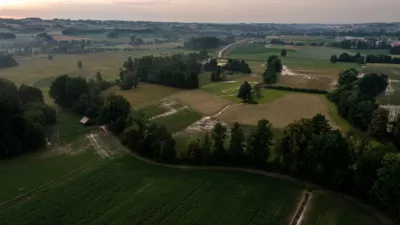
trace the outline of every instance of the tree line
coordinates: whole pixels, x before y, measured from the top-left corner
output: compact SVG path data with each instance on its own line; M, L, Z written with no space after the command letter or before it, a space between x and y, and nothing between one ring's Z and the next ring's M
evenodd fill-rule
M184 42L184 46L182 46L186 49L196 50L213 49L219 48L221 44L221 39L220 39L216 37L194 37L196 38L192 38L186 42Z
M18 66L19 65L18 63L12 55L8 54L0 54L0 68L5 68Z
M139 80L145 82L153 83L172 87L188 89L194 89L199 87L199 81L198 76L201 70L201 65L198 61L208 57L208 53L203 51L199 53L192 53L187 55L177 54L164 57L146 56L134 59L130 58L126 61L122 67L120 75L120 85L121 89L126 90L137 86Z
M8 40L11 39L16 39L16 35L14 33L8 32L0 32L0 39Z
M391 55L375 55L371 54L366 56L366 62L369 63L379 63L396 64L400 64L400 58L389 56Z
M378 43L377 44L378 40L377 39L371 38L372 39L360 40L343 40L339 42L334 42L330 44L330 46L345 49L388 49L389 47L389 43L386 41L381 41Z
M393 46L395 47L390 47L389 49L389 53L393 55L397 55L400 54L400 46Z
M360 78L357 70L353 68L344 71L339 74L338 83L339 87L327 95L328 99L337 105L339 115L346 119L355 127L366 132L368 130L371 136L378 137L384 135L387 129L387 116L385 120L383 115L377 113L378 107L378 105L375 100L375 97L384 91L388 84L388 78L386 74L369 73ZM378 119L377 117L383 117ZM375 123L379 121L381 123Z
M365 62L365 57L360 54L361 53L356 53L355 55L351 55L347 53L341 53L338 58L337 55L332 55L330 58L330 62L333 63L340 62L355 63L364 64Z
M45 126L55 123L57 119L55 110L44 103L42 92L38 88L22 85L18 87L11 81L4 79L0 79L0 158L10 157L27 152L33 151L46 145Z
M400 184L400 156L396 151L395 147L382 145L370 145L366 140L360 139L351 133L344 135L338 130L334 130L323 115L317 115L310 119L302 119L288 124L283 130L283 138L274 141L271 123L265 119L258 121L257 125L247 133L239 123L234 123L231 128L218 122L210 132L199 138L190 141L185 149L177 149L175 140L165 127L155 124L142 115L135 114L125 118L119 118L117 123L112 124L108 127L130 150L157 161L169 163L186 163L198 165L208 165L250 167L261 169L278 171L308 180L331 189L338 190L369 201L395 215L399 210L400 193L394 188L389 188Z

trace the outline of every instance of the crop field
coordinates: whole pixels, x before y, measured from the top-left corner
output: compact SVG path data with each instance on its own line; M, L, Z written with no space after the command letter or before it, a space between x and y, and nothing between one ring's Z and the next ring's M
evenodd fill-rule
M0 69L0 78L6 78L11 80L18 84L33 84L45 78L48 78L47 82L49 83L57 76L64 74L69 74L73 76L82 76L86 78L94 78L96 74L99 70L102 74L104 79L116 79L119 73L119 69L129 56L135 57L139 57L153 54L158 55L162 53L161 50L153 49L146 49L129 52L104 52L85 54L62 54L54 56L53 60L48 60L47 56L36 57L32 58L23 58L17 59L20 65L17 67ZM173 48L166 48L164 53L167 54L174 52ZM78 69L77 64L78 60L83 63L83 69Z
M343 199L320 193L315 193L312 197L309 203L309 207L305 214L305 217L301 225L377 225L381 224L377 219L366 213L362 208L358 207L347 201Z
M87 151L81 154L67 155L60 155L48 157L49 153L45 150L41 152L37 152L19 157L14 159L6 160L1 161L0 168L0 179L8 182L2 182L0 189L0 204L12 198L27 192L76 170L86 165L97 162L100 158L92 151Z
M83 174L66 184L59 185L46 192L38 194L27 200L0 212L2 223L7 224L98 224L218 224L268 224L275 225L288 224L300 199L302 187L283 181L259 175L254 175L246 173L206 171L183 171L144 164L134 159L128 158L121 158L108 161L92 171ZM59 207L61 203L64 207Z
M160 85L147 83L139 83L138 87L136 89L128 90L125 91L120 89L118 86L114 86L107 90L107 92L113 92L119 95L123 96L130 102L132 106L134 106L138 104L145 103L151 101L160 100L166 97L175 93L183 91L180 89L174 88Z
M266 104L252 105L246 104L233 106L218 116L217 115L216 119L229 122L238 122L245 125L256 125L258 120L263 119L267 119L272 123L274 127L281 128L294 121L303 118L310 118L319 113L325 115L333 127L337 128L337 125L333 123L329 115L329 107L323 98L319 95L287 92L284 96L270 103Z

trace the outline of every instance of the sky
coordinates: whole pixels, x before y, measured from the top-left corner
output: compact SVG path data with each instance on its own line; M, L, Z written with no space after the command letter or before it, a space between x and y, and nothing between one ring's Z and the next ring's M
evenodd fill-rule
M263 23L354 23L373 22L400 22L400 0L281 0L0 0L0 17L22 18L27 17L39 17L47 19L60 18L81 19L122 20L196 22L213 22L232 23L243 22L248 23L252 22Z

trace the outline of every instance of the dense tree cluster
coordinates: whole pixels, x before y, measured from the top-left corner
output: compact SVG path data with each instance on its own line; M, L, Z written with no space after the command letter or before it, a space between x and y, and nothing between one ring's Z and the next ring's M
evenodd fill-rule
M218 48L221 44L221 40L219 38L213 37L194 37L196 38L192 38L188 41L184 43L184 48L187 49L197 50L214 49Z
M263 73L263 77L264 83L268 84L272 84L277 82L278 78L278 73L282 72L283 66L280 58L276 55L272 55L268 58L265 72Z
M356 69L349 69L340 73L338 81L339 87L328 94L328 99L332 101L337 105L339 114L350 122L354 126L362 130L367 130L373 118L374 113L378 108L374 98L385 90L388 84L388 77L383 74L377 74L373 73L369 74L365 74L362 78L358 78L358 73ZM386 124L380 124L380 126L386 126Z
M101 74L97 74L96 80L90 80L88 81L81 77L70 77L67 75L60 76L55 79L51 84L49 93L50 97L54 99L55 103L65 108L69 108L79 115L86 116L91 119L95 120L101 115L105 101L104 97L100 92L111 85L111 84L101 79Z
M400 155L393 146L375 145L371 145L364 140L359 139L349 133L345 137L339 130L333 130L324 116L318 115L310 119L303 119L294 122L285 127L283 137L276 146L276 152L278 160L281 164L284 170L328 187L350 193L376 203L377 205L399 217L400 206L397 204L400 199L400 193L396 187L400 184Z
M44 103L42 94L40 90L36 88L24 85L20 86L19 88L12 82L4 79L0 79L0 158L15 156L22 153L32 151L43 146L46 142L45 133L45 127L56 122L56 111Z
M268 57L267 62L267 70L269 69L273 69L274 71L278 73L282 72L283 66L280 57L276 55L272 55Z
M400 46L396 46L394 47L390 47L389 49L389 53L393 55L397 55L400 54Z
M347 53L343 53L337 57L336 55L332 55L330 59L330 60L332 63L339 62L349 62L353 63L357 62L357 61L361 56L361 54L360 53L356 53L354 56Z
M247 73L251 73L251 70L249 65L243 60L228 59L228 60L225 66L224 65L224 69L237 72Z
M366 56L366 63L379 63L396 64L400 64L400 58L389 56L391 55L373 55L371 54Z
M138 80L145 82L154 83L173 87L189 89L194 89L199 87L198 75L201 69L201 65L198 61L200 56L196 54L185 55L177 54L169 56L165 57L145 56L141 58L136 58L132 63L132 69L129 60L124 64L123 68L121 84L125 86L125 82L128 82L128 89L132 87L131 82L134 87L136 80Z
M0 52L0 68L2 68L13 67L18 66L18 62L14 59L12 55L6 54L1 54Z
M362 40L343 40L339 42L335 42L331 43L332 48L333 47L336 47L344 49L386 49L389 47L389 43L385 41L379 41L381 42L377 43L378 40L371 38L372 39Z
M256 101L260 99L263 97L261 91L261 84L257 84L252 87L247 81L244 81L242 85L240 87L237 96L239 98L245 103L251 103L253 104L258 102Z
M16 35L14 33L8 32L0 32L0 39L6 39L4 40L12 39L16 39Z

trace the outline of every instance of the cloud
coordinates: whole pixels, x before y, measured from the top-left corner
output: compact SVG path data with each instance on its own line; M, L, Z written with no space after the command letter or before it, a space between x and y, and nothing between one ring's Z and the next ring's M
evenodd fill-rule
M139 6L148 6L161 5L171 4L175 3L171 0L132 0L114 0L113 3L113 4L122 5Z

